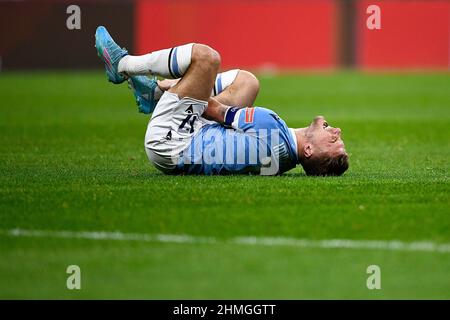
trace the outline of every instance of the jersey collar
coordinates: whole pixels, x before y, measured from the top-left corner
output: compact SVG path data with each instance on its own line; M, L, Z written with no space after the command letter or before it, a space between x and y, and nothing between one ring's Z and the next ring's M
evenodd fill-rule
M289 128L289 132L291 135L292 139L294 142L295 148L294 152L297 158L297 164L299 159L298 155L298 151L297 140L296 136L295 131L293 128Z

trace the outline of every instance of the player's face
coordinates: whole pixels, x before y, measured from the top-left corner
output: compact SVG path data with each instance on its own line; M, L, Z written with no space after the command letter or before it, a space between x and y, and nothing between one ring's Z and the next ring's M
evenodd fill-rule
M320 153L325 153L332 157L340 155L346 153L344 143L341 138L341 128L335 128L329 125L325 118L321 116L316 116L310 126L307 129L307 133L309 137L314 149Z

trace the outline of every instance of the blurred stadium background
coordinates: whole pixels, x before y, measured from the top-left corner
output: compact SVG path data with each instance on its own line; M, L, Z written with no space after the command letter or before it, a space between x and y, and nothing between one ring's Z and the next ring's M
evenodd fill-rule
M63 0L0 1L0 298L153 298L153 299L211 299L218 298L275 299L322 298L450 298L450 0ZM342 127L347 149L350 152L350 169L342 178L317 179L305 176L299 167L281 177L267 178L250 176L196 177L164 176L149 164L142 143L148 117L138 113L127 85L114 86L108 82L94 48L94 33L98 25L105 25L119 44L138 54L185 42L205 42L222 53L222 70L236 67L256 70L262 86L256 104L272 108L293 127L305 126L315 115L324 114L332 124ZM238 237L312 240L348 239L363 244L366 241L400 241L414 250L398 250L398 242L391 243L392 248L328 248L258 245L247 245L232 243ZM212 237L217 243L75 239L55 236L62 231ZM66 290L67 265L78 264L82 271L82 290ZM366 284L368 265L380 265L382 271L382 290L368 290ZM81 30L67 30L67 5L77 4L81 10ZM381 8L381 30L370 30L366 26L368 5L376 4ZM34 231L41 235L37 239L30 236Z
M67 18L66 9L71 1L46 0L42 1L0 1L0 50L2 69L7 70L23 69L84 68L99 68L98 58L85 48L92 47L92 41L96 26L105 25L130 52L141 54L160 48L171 47L174 43L197 42L209 44L222 53L224 68L236 67L268 70L335 69L341 67L353 67L363 69L398 69L419 68L448 69L450 64L449 42L450 2L446 0L383 0L379 1L355 0L239 0L219 1L197 0L128 0L116 1L112 0L76 1L81 9L81 30L70 31L64 26ZM379 5L382 11L382 30L369 30L366 26L367 15L366 8L373 3Z

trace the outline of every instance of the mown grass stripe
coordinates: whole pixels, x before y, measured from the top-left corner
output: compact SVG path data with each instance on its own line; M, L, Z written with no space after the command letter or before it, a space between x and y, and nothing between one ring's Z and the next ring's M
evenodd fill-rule
M230 243L240 245L271 246L283 246L305 248L346 249L382 250L397 251L416 251L431 252L450 253L450 243L436 243L431 241L405 242L397 240L388 241L382 240L363 240L341 239L331 239L317 240L277 237L236 237L225 240L209 237L195 236L180 234L154 234L113 232L99 231L71 231L65 230L57 231L41 230L11 229L9 230L0 230L0 235L16 237L66 238L73 239L105 240L150 242L173 243L204 244Z

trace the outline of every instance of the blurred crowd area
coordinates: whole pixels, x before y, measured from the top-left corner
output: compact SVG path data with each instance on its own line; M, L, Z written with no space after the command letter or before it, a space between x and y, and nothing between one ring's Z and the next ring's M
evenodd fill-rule
M99 25L105 25L119 44L125 47L132 53L139 54L188 42L206 43L221 52L223 68L241 67L256 70L289 70L355 68L362 69L433 69L448 70L450 63L450 0L229 0L225 1L205 0L92 0L71 1L59 0L11 1L0 1L0 61L2 70L57 69L87 69L100 67L94 47L95 28ZM67 7L74 4L79 8L78 12ZM80 23L74 28L74 21Z

